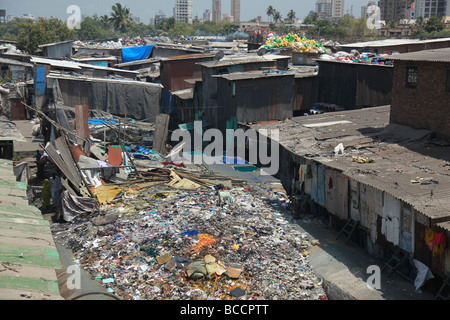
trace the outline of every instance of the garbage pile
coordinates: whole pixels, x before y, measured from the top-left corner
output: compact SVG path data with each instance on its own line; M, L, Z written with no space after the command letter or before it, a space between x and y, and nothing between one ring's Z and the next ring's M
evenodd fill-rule
M338 61L348 63L374 64L375 65L391 65L394 63L390 60L383 59L388 55L380 54L375 54L366 52L360 53L356 50L353 50L349 53L342 51L337 52L333 54L324 54L319 57L320 60L334 61Z
M308 39L304 37L300 37L299 35L290 33L285 35L277 36L273 33L269 33L264 47L269 50L277 48L283 48L292 47L292 52L303 53L324 54L328 51L324 48L323 44L319 43L314 40Z
M121 49L122 47L133 46L139 46L146 45L147 41L140 37L123 37L125 38L120 38L116 40L90 41L75 41L74 44L79 47L105 48L112 49Z
M132 132L134 122L129 119L120 118L98 111L95 118L87 118L87 109L77 108L79 122L90 126L85 139L82 130L73 131L68 108L56 108L57 122L44 115L43 120L59 132L59 136L46 143L44 150L50 160L58 170L51 179L59 177L64 190L53 190L51 180L45 180L41 197L45 194L47 207L53 204L56 210L52 227L54 239L72 251L78 263L111 293L125 300L226 300L230 299L253 300L325 300L326 296L320 280L308 264L309 244L307 235L300 233L285 215L290 203L288 197L276 187L261 187L262 182L248 182L239 178L219 175L207 166L177 162L170 156L177 148L172 149L167 156L161 143L166 140L168 129L163 120L168 121L168 115L158 115L154 127L154 140L151 146L132 142L139 135Z
M278 197L257 195L246 187L225 187L221 185L193 188L174 188L166 184L142 189L133 186L122 188L117 197L102 204L97 214L79 216L71 223L53 224L55 237L72 249L81 266L106 287L108 291L128 300L158 300L162 299L177 300L322 300L326 299L321 279L317 278L308 263L308 248L310 244L307 236L295 230L282 214L282 209L287 206L285 199Z

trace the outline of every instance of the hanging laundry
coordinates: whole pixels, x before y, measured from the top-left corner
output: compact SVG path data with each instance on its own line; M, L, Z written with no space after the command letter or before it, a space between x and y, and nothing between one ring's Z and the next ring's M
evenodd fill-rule
M446 241L444 234L445 233L435 233L434 236L434 238L432 242L433 244L433 257L437 256L438 254L441 255L443 254Z

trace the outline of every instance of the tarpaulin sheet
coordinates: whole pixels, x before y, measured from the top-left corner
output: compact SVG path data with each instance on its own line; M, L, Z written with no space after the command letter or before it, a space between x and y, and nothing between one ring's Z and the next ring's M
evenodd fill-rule
M147 59L150 55L152 51L152 50L155 45L148 45L146 46L141 46L122 48L122 57L123 63L141 60Z
M141 84L122 82L92 82L92 98L90 108L93 109L97 109L118 115L126 115L139 120L152 118L153 117L160 113L161 88L158 86L141 85Z
M62 209L63 219L68 222L71 222L76 217L80 215L91 214L95 212L98 208L96 200L92 198L76 197L72 195L67 191L64 191L62 195Z

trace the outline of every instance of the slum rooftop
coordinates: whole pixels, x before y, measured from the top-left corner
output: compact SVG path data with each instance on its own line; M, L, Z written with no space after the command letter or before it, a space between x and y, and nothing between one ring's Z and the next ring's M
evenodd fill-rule
M419 39L388 39L371 41L351 43L345 44L340 44L340 48L357 48L376 47L380 47L400 45L413 44L423 44L428 43L441 42L450 41L450 38L440 38L438 39L421 40Z
M391 55L387 57L394 60L405 61L416 61L439 62L450 62L450 48L440 48L442 49L426 50L412 52L400 54Z
M225 55L222 59L218 61L200 62L197 64L207 67L212 68L229 66L239 64L259 62L275 61L279 59L289 59L292 57L283 55L271 54L267 54L263 56L259 56L256 54L251 53L251 54L247 53L245 54Z
M443 228L450 230L450 146L431 137L433 132L426 130L419 130L396 124L389 124L390 106L370 108L291 118L281 122L272 122L249 125L254 129L280 129L280 144L293 153L318 162L339 171L351 178L385 192L409 204ZM335 149L341 142L345 149L344 154L335 155ZM361 163L355 161L359 157L373 162Z
M239 72L234 72L229 74L217 75L212 77L221 78L223 78L230 81L245 80L250 80L263 78L276 77L292 76L296 75L294 73L289 71L267 70L261 71L263 70L255 70L257 71Z

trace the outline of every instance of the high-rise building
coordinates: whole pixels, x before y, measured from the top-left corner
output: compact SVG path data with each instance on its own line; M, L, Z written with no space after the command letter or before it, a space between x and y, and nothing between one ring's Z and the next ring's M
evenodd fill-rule
M414 0L379 0L378 5L380 8L381 15L381 19L387 22L392 21L398 22L398 20L407 18L409 15L409 11ZM416 9L417 7L417 0L416 2ZM436 0L433 0L434 3Z
M174 13L174 17L176 21L180 21L192 24L192 0L176 0L175 4Z
M151 24L155 26L158 26L160 23L165 21L166 19L167 21L167 17L160 9L159 11L151 20Z
M318 0L316 2L315 8L316 10L314 11L318 13L318 18L322 20L331 18L332 14L332 0Z
M332 0L331 13L331 17L334 19L339 19L343 17L344 15L344 0Z
M212 21L216 22L216 23L220 22L222 17L221 10L221 0L212 0Z
M422 17L425 19L429 18L434 15L450 16L450 0L415 0L415 17Z
M240 0L231 0L231 11L230 15L233 16L234 20L234 23L239 23L240 21Z
M207 9L206 9L203 14L203 20L206 21L211 21L212 19L211 10Z
M369 8L374 5L376 6L376 2L374 1L370 1L366 4L368 5L361 6L361 18L369 18L370 14L367 10Z

